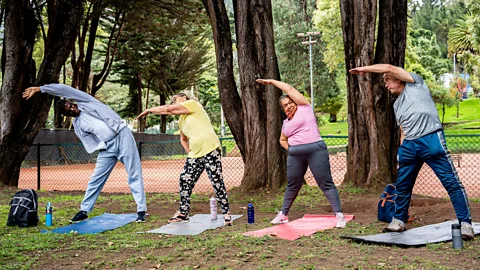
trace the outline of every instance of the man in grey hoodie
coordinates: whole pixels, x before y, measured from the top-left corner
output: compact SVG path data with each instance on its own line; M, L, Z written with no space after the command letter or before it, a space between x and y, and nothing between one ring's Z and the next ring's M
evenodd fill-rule
M39 87L31 87L24 90L23 97L27 100L39 92L74 100L76 104L63 99L57 102L56 106L60 113L66 116L75 117L73 124L75 133L82 143L85 149L89 154L99 150L96 166L87 187L84 199L81 204L80 211L70 220L73 224L88 219L88 213L91 212L98 197L110 174L118 160L124 164L128 175L128 183L137 206L137 222L145 222L146 214L146 199L140 160L133 135L119 115L107 106L90 95L84 92L63 84L50 84Z

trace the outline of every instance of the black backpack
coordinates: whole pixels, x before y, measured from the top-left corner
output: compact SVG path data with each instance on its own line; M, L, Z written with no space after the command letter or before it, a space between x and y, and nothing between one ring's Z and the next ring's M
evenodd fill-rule
M39 220L38 215L38 197L35 191L31 189L25 189L15 193L10 203L10 210L7 222L7 226L15 226L24 227L37 226Z

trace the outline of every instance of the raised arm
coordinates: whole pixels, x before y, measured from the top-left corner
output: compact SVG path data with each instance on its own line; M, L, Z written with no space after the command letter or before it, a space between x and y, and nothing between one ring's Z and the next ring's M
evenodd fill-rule
M164 105L147 109L140 114L134 119L138 119L147 115L151 113L153 114L162 115L175 115L190 114L191 112L184 106L180 104L175 104L173 105Z
M39 87L30 87L24 90L22 97L28 99L37 93L40 92L48 94L55 96L62 97L69 99L72 99L76 101L85 102L101 102L96 99L90 95L80 90L78 90L67 85L61 84L50 84Z
M255 81L264 85L273 85L284 92L298 105L309 105L309 103L301 93L289 84L279 81L271 79L258 79Z
M394 78L404 82L408 82L409 83L414 82L414 80L410 73L409 73L402 68L398 67L388 64L375 64L375 65L353 68L348 71L352 74L358 74L362 76L369 72L374 73L383 73Z

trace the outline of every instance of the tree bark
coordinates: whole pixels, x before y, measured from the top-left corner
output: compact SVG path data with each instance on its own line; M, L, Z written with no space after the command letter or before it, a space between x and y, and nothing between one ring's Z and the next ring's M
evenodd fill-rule
M241 99L237 91L233 74L233 57L230 27L224 2L215 0L203 0L212 28L215 42L218 78L221 102L227 121L241 152L245 165L242 188L246 190L251 190L266 187L277 188L286 182L285 155L281 149L278 141L281 129L280 108L277 100L281 94L280 90L262 86L254 81L259 78L265 78L280 79L275 52L273 34L272 9L270 1L233 1L235 17L235 25L240 73L241 93Z
M204 6L207 12L212 29L215 47L216 55L217 72L219 93L222 107L224 111L226 120L228 124L244 160L245 147L244 130L243 123L244 119L242 107L242 102L235 83L233 68L233 58L232 43L229 20L224 2L220 0L202 0Z
M88 92L91 67L92 60L94 47L97 31L99 25L100 17L102 14L104 7L102 1L96 1L93 5L91 16L91 20L90 24L89 35L86 54L85 55L85 59L81 68L82 70L80 74L79 83L79 89L85 92ZM94 95L93 91L89 92L93 97Z
M33 21L35 17L28 0L9 0L6 6L5 34L6 54L4 77L0 99L2 103L0 111L0 161L0 180L3 184L17 186L20 167L37 133L45 124L53 97L48 95L39 94L28 101L22 100L21 94L26 87L33 85L42 85L48 83L58 82L60 71L68 56L74 41L83 11L83 0L68 0L48 1L48 5L56 5L48 7L49 25L43 61L38 72L37 80L35 80L34 64L32 58L34 39L37 28L37 22Z
M377 188L395 180L397 163L396 157L399 141L399 134L393 111L393 99L384 86L382 75L370 73L363 77L352 75L347 75L347 83L349 138L348 145L346 181L358 186ZM347 71L352 68L380 63L386 63L402 67L405 53L407 0L380 2L378 40L375 47L375 33L377 9L377 0L357 0L351 1L341 0L341 11L344 42L346 67Z

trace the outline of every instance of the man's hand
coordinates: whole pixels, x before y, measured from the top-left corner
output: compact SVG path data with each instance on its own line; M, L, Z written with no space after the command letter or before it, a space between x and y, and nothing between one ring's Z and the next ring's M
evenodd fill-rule
M134 119L136 120L145 116L149 114L150 114L150 109L148 109L144 111L139 115Z
M351 69L348 71L352 74L357 74L361 76L364 76L366 74L366 70L365 72L363 67L356 67L358 68Z
M273 84L273 80L269 79L257 79L256 82L257 82L264 85L269 85Z
M28 100L29 99L38 92L40 92L40 87L30 87L26 89L25 89L22 95L22 97Z

